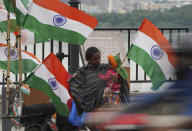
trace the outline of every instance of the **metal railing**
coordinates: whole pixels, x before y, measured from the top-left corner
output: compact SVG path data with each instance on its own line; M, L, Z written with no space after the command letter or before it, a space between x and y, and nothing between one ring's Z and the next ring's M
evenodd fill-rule
M64 59L68 65L69 67L69 55L68 48L69 48L68 44L62 44L65 42L61 42L52 40L49 42L44 42L37 45L36 44L28 46L23 47L23 49L32 53L37 56L41 60L43 60L48 54L52 52L54 53L63 52L64 54ZM126 48L127 50L130 48L131 44L132 37L136 32L138 28L96 28L95 31L120 31L125 40L126 44ZM182 32L189 32L189 29L187 28L158 28L160 29L162 33L166 35L169 42L172 43L174 40L175 35L177 36ZM130 82L133 83L137 83L150 82L149 78L148 80L146 74L142 72L143 73L142 75L140 71L139 73L139 67L136 63L135 66L133 69L135 69L135 74L133 79L133 76ZM2 75L2 79L4 80L0 81L1 86L4 82L5 85L5 79L4 81L5 76ZM19 76L15 75L15 80L12 81L15 83L19 82L18 81L18 77ZM143 75L143 79L139 79L139 76ZM27 74L25 74L24 77L25 79L27 76ZM130 62L129 58L128 61Z
M126 33L127 35L127 51L130 48L131 44L131 36L132 32L135 32L139 29L137 28L126 28L122 27L124 28L97 28L94 30L105 31L120 31L121 33L125 32L123 33L128 32ZM168 40L172 45L173 40L174 42L173 38L176 34L178 37L181 32L185 32L185 33L189 32L189 28L184 28L180 27L182 28L159 28L163 34L169 35L168 36ZM139 73L139 68L138 64L134 65L136 66L135 71L135 78L131 79L130 82L133 83L140 83L151 82L147 77L146 73L143 73L143 79L139 79L139 75L142 75L140 74ZM128 61L130 62L129 58Z

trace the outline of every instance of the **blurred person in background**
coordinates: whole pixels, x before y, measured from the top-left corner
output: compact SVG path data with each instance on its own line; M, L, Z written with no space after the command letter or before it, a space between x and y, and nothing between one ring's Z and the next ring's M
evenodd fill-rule
M181 33L176 41L176 43L173 43L174 51L177 57L176 71L177 79L174 84L173 84L169 86L163 91L159 94L153 95L146 99L146 105L140 106L144 109L140 110L138 108L137 112L142 112L150 114L150 116L145 120L148 120L148 127L143 130L151 131L149 130L158 131L162 131L187 129L192 130L192 33ZM162 106L163 110L161 111L155 110L154 106L158 107Z

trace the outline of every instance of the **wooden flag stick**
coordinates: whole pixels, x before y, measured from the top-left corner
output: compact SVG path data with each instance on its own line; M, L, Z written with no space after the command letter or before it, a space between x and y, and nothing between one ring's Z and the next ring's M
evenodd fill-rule
M11 51L10 46L10 12L8 12L7 15L7 20L8 18L7 25L8 25L7 30L7 40L6 38L8 47L7 50L7 54L8 58L7 65L7 70L6 85L7 85L6 90L6 114L8 115L9 114L8 110L9 112L10 97L10 49Z
M13 51L15 49L18 42L18 36L16 36L16 40L14 46L13 47Z
M6 71L2 69L0 69L0 70L5 76L6 78L7 76ZM11 80L9 80L10 84L15 86L16 88L16 84L14 84Z
M14 51L19 40L19 36L21 40L21 33L22 27L21 26L17 29L19 29L20 33L17 34L15 43L13 47L13 54L14 52Z
M21 48L21 26L19 26L18 38L19 46L19 85L17 89L17 90L19 94L19 104L24 104L23 103L21 91L22 77L22 63ZM23 105L19 105L21 106Z
M19 28L18 28L20 32L19 34L19 31L16 37L16 41L13 47L13 51L15 49L17 44L19 40L19 36L21 40L21 33L22 27L20 25Z
M16 37L16 41L14 46L12 47L10 43L10 47L14 50L12 50L11 55L13 55L15 51L16 46L18 41L18 37Z

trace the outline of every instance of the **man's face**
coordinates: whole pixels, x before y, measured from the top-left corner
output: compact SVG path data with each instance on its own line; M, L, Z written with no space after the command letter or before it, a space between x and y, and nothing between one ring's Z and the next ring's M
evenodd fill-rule
M95 54L94 53L90 59L89 61L88 59L89 64L94 65L92 66L97 67L100 63L100 59L101 61L100 56L101 58L100 53L96 53Z

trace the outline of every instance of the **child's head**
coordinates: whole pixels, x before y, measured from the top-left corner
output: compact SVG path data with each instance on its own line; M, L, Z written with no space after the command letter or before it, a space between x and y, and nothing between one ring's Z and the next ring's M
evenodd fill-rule
M112 55L109 55L108 58L109 63L114 70L117 66L118 66L116 61Z

